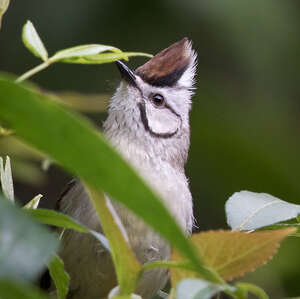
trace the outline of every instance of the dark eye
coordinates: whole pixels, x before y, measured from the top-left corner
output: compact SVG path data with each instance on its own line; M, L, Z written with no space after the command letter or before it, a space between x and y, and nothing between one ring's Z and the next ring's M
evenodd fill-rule
M156 106L160 106L164 104L164 98L163 96L159 94L156 94L152 96L152 101Z

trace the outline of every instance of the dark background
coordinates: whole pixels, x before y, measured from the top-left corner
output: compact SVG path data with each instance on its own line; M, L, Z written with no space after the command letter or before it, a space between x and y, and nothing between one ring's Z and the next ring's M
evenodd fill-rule
M40 63L21 43L21 28L28 18L34 23L50 54L60 49L82 44L97 43L112 45L127 51L140 51L154 54L187 35L192 40L199 57L197 80L197 92L193 99L193 109L191 115L191 150L186 170L189 177L195 204L195 213L200 230L227 228L223 204L234 191L246 190L269 193L287 201L300 204L299 161L300 146L299 137L299 99L300 91L299 78L300 56L300 2L289 0L283 1L197 0L169 0L135 1L87 0L83 1L59 0L38 1L34 0L18 1L13 0L4 18L0 35L0 70L20 75ZM40 155L26 148L12 137L0 138L0 155L8 154L12 157L16 194L21 201L27 201L39 192L44 195L43 206L53 206L55 200L70 176L57 167L51 166L47 173L41 171ZM119 75L114 64L96 66L56 64L31 79L43 89L56 92L75 91L84 94L104 94L101 98L109 99L119 81ZM272 299L300 295L299 273L300 261L299 257L300 243L295 237L284 242L279 254L266 266L244 279L257 283L266 289ZM106 112L96 111L88 114L100 127ZM133 68L145 62L146 58L138 57L131 59L128 65Z

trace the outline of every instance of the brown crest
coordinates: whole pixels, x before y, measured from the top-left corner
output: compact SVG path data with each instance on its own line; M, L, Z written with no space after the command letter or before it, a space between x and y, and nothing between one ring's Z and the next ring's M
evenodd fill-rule
M184 38L165 49L157 54L150 60L143 65L136 69L135 73L141 77L144 81L154 86L172 86L178 81L189 66L193 61L194 50L192 50L191 43L188 38Z

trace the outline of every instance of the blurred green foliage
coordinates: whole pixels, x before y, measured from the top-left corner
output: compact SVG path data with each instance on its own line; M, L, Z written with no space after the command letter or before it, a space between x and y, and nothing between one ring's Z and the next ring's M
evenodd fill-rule
M28 18L38 25L39 31L46 41L49 52L79 44L99 42L113 45L125 50L129 49L155 53L184 36L191 38L199 56L197 93L193 100L193 110L191 114L192 139L189 161L187 168L195 204L195 213L200 230L225 226L224 202L233 192L245 189L260 192L267 192L290 202L300 203L300 187L298 181L299 149L299 104L300 86L298 81L300 38L300 2L291 0L259 1L220 0L184 1L176 0L130 1L88 0L79 2L54 0L41 2L29 0L11 3L3 21L0 36L0 61L2 70L20 75L39 62L23 46L20 38L22 26ZM113 65L93 66L58 65L37 75L34 79L43 89L53 91L69 90L85 93L112 93L119 80L118 74ZM272 298L300 295L300 286L298 282L300 262L299 255L299 239L290 239L284 243L280 253L267 267L263 267L257 274L251 275L251 279L258 280ZM24 181L30 176L21 174L16 177L22 186L22 194L29 199L38 193L59 192L60 185L52 180L60 170L54 169L49 174L47 185L32 186L32 182ZM14 147L5 148L0 136L0 155L9 154L13 160L17 154L19 163L32 161L33 156L24 156ZM95 115L94 111L91 115L100 126L105 114ZM145 58L136 58L129 66L136 66L144 62ZM34 174L40 174L39 165L36 161ZM66 182L62 178L61 187Z

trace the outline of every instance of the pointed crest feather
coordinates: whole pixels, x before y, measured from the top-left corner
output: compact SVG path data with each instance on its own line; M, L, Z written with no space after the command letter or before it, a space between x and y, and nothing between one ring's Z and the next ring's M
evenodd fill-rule
M154 86L172 86L176 84L179 80L185 73L189 73L187 77L184 81L185 85L193 85L193 79L195 71L196 59L196 55L188 38L184 38L165 49L157 54L150 60L136 70L136 74L140 76L144 81Z

